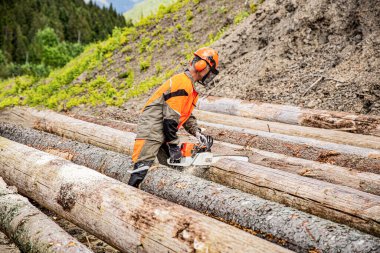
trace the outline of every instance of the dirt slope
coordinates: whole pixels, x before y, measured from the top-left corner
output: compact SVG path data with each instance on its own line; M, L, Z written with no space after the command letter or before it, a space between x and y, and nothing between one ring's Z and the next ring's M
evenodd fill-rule
M216 82L216 86L210 93L218 96L235 97L245 99L253 99L267 102L291 104L307 107L375 114L380 114L380 0L339 0L335 1L327 0L308 1L304 0L267 0L256 13L252 15L237 27L226 34L214 46L220 51L222 58L222 71Z

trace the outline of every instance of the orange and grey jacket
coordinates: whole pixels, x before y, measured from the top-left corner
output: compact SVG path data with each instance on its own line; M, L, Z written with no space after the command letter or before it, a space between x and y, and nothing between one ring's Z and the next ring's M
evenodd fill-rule
M198 99L198 94L194 88L194 82L189 72L185 70L185 72L174 76L161 85L149 99L145 105L139 118L138 131L136 139L141 139L152 140L174 144L179 144L177 132L182 125L188 133L194 135L200 130L197 125L197 122L192 113Z

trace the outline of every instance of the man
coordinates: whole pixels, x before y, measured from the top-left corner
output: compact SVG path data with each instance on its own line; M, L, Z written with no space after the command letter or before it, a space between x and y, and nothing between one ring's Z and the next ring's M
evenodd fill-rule
M210 48L201 48L194 53L194 57L190 64L189 68L183 73L174 76L168 80L156 90L146 103L139 119L137 136L135 142L132 158L134 163L134 167L128 184L137 187L141 183L157 156L161 163L165 164L165 160L169 157L173 160L177 160L181 158L182 154L179 145L179 139L176 133L182 125L187 132L196 137L200 143L207 144L212 142L212 138L201 133L196 120L192 113L198 99L198 95L194 86L195 82L199 82L206 86L212 81L219 72L217 69L218 65L218 53L214 50ZM160 159L163 155L164 159Z

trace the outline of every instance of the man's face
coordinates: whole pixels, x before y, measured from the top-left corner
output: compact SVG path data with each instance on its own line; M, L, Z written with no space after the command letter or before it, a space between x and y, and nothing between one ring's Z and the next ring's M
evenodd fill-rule
M210 86L210 85L213 81L217 74L212 72L210 66L207 66L201 73L200 71L201 77L200 81L206 88Z

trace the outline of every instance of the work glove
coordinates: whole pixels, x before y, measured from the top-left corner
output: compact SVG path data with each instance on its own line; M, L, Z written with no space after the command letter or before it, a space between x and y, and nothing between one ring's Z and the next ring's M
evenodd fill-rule
M197 132L196 134L196 138L197 138L199 143L206 146L207 150L210 150L212 145L213 145L213 138L211 136L202 134L201 132Z
M175 144L168 144L169 150L170 159L173 161L179 160L182 156L181 150L179 146Z

